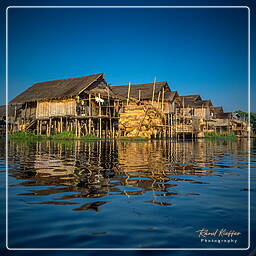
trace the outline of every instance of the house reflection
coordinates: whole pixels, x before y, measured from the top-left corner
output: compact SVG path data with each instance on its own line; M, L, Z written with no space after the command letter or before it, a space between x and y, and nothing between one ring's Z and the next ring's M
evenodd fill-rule
M208 184L207 176L223 176L222 168L230 168L224 163L228 153L234 153L238 154L248 148L247 140L234 141L214 140L205 140L194 142L174 142L167 140L162 140L147 142L128 142L110 141L84 142L78 141L63 142L45 141L24 144L23 142L9 141L9 158L10 162L9 175L20 181L19 185L31 187L27 193L20 193L19 196L38 196L39 204L74 205L73 211L90 210L98 211L100 207L111 201L107 196L121 195L128 196L141 195L147 192L153 192L154 198L145 202L165 206L171 205L171 203L155 200L155 197L190 196L200 195L192 192L185 194L179 192L179 182L183 181L195 184Z

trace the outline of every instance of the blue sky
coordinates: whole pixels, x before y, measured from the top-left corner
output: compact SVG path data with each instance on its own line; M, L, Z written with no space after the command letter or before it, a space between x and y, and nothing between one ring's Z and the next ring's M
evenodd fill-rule
M128 83L139 83L152 82L155 75L158 81L167 81L172 90L177 90L180 95L191 94L199 94L206 99L211 99L214 105L222 105L227 112L239 109L247 110L247 85L248 81L247 50L247 21L248 9L242 9L29 9L9 9L9 100L36 82L80 76L104 72L106 81L112 85L118 85ZM4 104L3 98L0 104Z

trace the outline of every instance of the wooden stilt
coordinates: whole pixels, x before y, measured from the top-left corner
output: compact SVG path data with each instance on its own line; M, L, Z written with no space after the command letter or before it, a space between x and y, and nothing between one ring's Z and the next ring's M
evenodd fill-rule
M89 134L91 134L91 118L92 114L91 107L91 94L89 94Z
M49 136L51 136L51 132L52 124L52 119L50 117L49 124Z
M41 136L42 132L42 120L39 120L39 133Z
M62 134L63 128L63 120L61 116L60 121L60 131Z
M112 120L110 118L110 135L112 139L113 137L113 133L112 124Z
M36 123L37 123L37 127L36 132L38 136L39 134L39 122L41 121L37 120Z
M101 103L99 103L99 136L101 139L102 133L102 120L101 116L102 114ZM99 94L99 99L100 97L100 92Z
M82 137L81 136L81 127L80 120L77 120L77 131L78 129L77 134L78 138Z
M168 136L170 139L171 135L171 130L170 119L170 115L172 114L168 113Z
M56 130L57 124L56 120L53 120L53 131L55 135L57 130L57 128Z
M177 119L178 121L177 116L177 108L175 111L175 136L177 140Z
M106 120L105 123L105 132L106 130L105 134L105 138L109 137L108 125L108 121L110 120Z
M171 113L170 120L171 132L170 136L172 139L173 135L173 116Z
M76 117L75 122L75 135L77 138L78 134L78 121Z
M115 129L114 124L112 130L113 128L113 138L115 138Z
M102 135L102 119L100 116L99 121L99 136L101 139Z

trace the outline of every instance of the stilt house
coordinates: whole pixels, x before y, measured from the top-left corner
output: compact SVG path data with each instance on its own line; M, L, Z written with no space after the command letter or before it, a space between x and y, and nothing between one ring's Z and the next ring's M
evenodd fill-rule
M87 76L36 83L9 102L11 105L16 107L15 115L18 124L17 127L18 131L36 130L38 134L44 133L48 135L66 130L71 130L75 131L77 136L93 133L101 136L103 131L111 133L113 132L115 121L117 118L117 107L119 101L106 82L102 73L98 74Z

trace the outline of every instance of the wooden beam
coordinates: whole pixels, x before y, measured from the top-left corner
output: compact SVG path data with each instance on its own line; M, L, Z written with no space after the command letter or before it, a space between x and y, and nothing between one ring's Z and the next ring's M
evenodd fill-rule
M78 132L77 133L79 139L81 135L81 127L80 120L77 120L77 126Z
M61 134L63 130L63 120L61 116L60 118L60 130Z
M130 94L131 83L129 82L128 90L127 101L127 106L129 104Z
M152 104L153 106L154 99L155 89L156 81L156 77L154 77L153 89L152 96Z
M91 107L91 94L89 94L89 116L93 115L92 114ZM89 122L88 127L89 125L88 129L89 127L89 134L91 134L91 118L89 118Z
M159 108L160 97L161 91L159 91L158 95L157 104L157 108Z
M164 92L165 92L163 87L162 94L162 111L164 111Z

